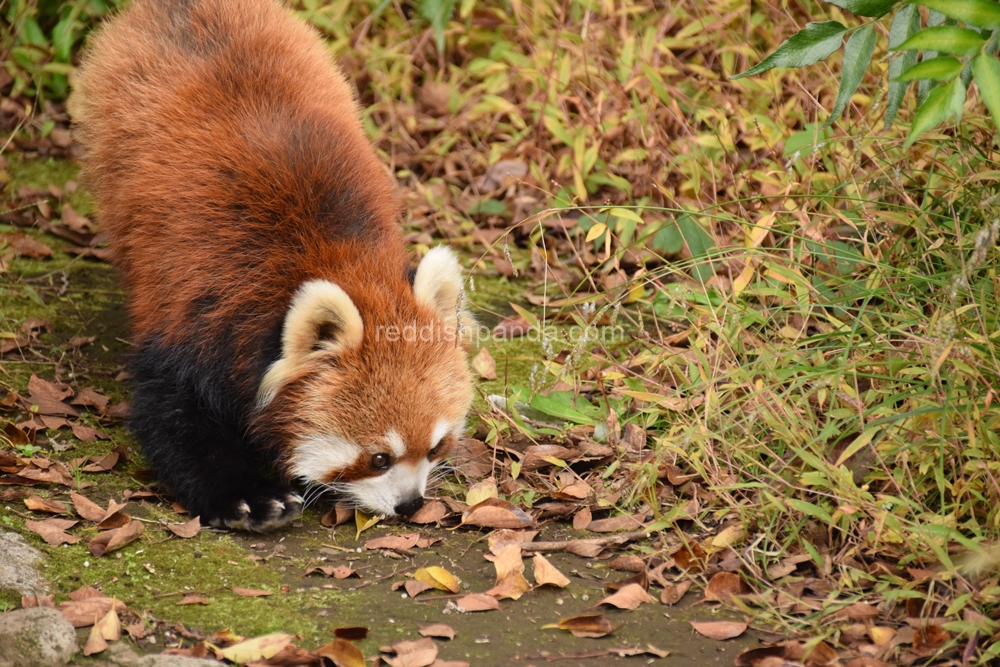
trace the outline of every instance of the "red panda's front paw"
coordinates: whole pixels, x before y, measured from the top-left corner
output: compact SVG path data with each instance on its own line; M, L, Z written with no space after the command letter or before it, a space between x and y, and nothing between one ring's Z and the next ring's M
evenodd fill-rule
M232 510L214 519L211 523L217 526L253 532L264 532L280 527L292 521L301 515L304 500L296 494L287 492L276 496L262 496L239 501Z

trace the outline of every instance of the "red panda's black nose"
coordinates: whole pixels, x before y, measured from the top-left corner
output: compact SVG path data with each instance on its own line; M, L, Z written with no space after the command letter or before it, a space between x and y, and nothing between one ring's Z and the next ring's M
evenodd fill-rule
M413 514L422 507L424 500L422 497L418 496L401 502L395 506L394 510L397 515L408 516Z

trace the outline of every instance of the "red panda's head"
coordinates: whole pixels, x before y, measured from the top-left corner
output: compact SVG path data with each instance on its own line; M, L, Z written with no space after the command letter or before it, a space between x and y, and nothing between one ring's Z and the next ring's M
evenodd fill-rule
M440 246L431 250L418 266L412 288L387 298L378 285L352 286L354 299L340 286L324 279L302 283L285 316L281 358L271 366L260 384L260 425L280 439L281 457L286 474L309 487L334 491L372 513L409 515L421 507L429 473L463 434L472 395L472 385L459 328L472 326L460 303L462 284L461 269L452 251Z

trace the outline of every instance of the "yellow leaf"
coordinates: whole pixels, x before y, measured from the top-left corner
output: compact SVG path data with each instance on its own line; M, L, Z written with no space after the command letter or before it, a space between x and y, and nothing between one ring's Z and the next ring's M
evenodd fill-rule
M286 647L294 639L292 635L281 633L273 633L244 641L219 651L221 657L238 664L269 659Z
M496 482L494 478L488 478L470 487L466 497L466 504L471 507L476 505L489 498L493 498L498 497L498 492Z
M710 545L711 550L714 551L726 548L742 542L745 536L745 532L742 526L738 525L732 525L722 530L715 536L711 538Z
M362 532L372 527L384 518L384 515L369 515L359 509L355 509L355 513L356 529L357 527L356 540Z
M449 591L455 593L459 593L459 580L453 575L441 567L435 566L424 568L420 568L414 574L414 579L428 584L439 590Z
M868 633L874 643L879 646L882 646L886 644L896 635L896 631L892 628L879 626L873 626L868 628Z
M597 223L591 227L587 234L586 239L587 242L591 242L601 236L607 230L607 226L603 223Z
M631 220L641 224L644 222L640 215L633 210L624 208L612 208L610 211L611 215L617 218Z

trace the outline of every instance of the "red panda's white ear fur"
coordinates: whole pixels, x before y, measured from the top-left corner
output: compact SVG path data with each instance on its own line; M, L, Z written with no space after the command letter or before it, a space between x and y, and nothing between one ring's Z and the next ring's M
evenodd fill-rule
M418 302L437 310L443 321L449 326L469 331L472 327L473 321L462 298L462 269L454 252L446 246L436 246L427 253L418 266L413 283L414 296ZM461 310L461 323L457 320Z
M362 343L363 325L359 312L350 297L338 285L326 280L313 280L302 284L295 295L286 314L282 335L282 357L272 364L262 379L258 393L258 401L261 406L267 405L281 387L302 365L309 355L315 352L336 352L358 346Z

